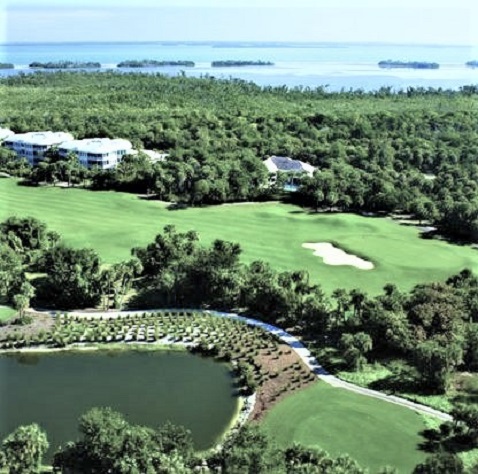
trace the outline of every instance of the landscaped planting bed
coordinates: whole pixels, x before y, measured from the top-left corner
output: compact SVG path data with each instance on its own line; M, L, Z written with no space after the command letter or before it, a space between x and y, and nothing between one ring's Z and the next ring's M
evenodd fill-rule
M66 347L72 344L103 344L126 343L160 344L164 345L183 344L192 352L211 357L232 364L240 393L246 396L256 391L256 403L251 416L252 420L260 420L268 408L284 398L288 394L316 382L316 377L293 350L274 336L260 328L248 325L243 322L192 311L163 312L121 315L113 318L90 316L58 315L51 330L33 334L25 334L21 331L6 334L4 339L0 341L0 349L16 349L44 345L50 347Z

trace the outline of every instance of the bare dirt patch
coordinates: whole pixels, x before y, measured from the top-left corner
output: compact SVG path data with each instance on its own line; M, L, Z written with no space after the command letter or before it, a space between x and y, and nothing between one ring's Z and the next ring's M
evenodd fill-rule
M9 340L13 337L14 338L23 339L37 335L42 332L50 332L55 323L52 317L44 313L28 312L27 315L32 318L32 323L23 325L19 324L19 319L15 318L11 320L6 324L0 327L0 340L1 342Z
M263 418L267 411L274 405L292 393L302 389L314 383L317 383L317 378L302 361L298 355L287 344L278 344L277 350L261 349L255 359L255 363L259 366L261 371L264 375L262 383L259 384L256 394L256 402L253 410L249 418L252 421L258 421Z

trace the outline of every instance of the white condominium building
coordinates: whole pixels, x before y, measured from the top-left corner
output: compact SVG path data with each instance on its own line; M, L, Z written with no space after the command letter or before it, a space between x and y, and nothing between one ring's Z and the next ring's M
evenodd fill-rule
M38 132L31 132L20 134L14 134L3 141L4 146L16 152L19 157L26 158L30 164L35 165L39 163L43 158L46 151L50 148L68 140L72 140L73 136L69 133L61 132L42 131Z
M5 128L0 128L0 142L10 137L15 134L10 130Z
M83 166L90 168L97 166L103 169L107 169L114 168L122 159L124 155L134 153L131 142L124 139L94 138L89 139L66 141L59 146L59 154L64 157L71 152L75 153Z

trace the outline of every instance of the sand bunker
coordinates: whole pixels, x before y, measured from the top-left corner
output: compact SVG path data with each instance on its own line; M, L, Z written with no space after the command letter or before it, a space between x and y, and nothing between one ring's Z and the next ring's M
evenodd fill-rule
M303 248L314 250L313 255L318 256L323 258L323 262L328 265L332 265L336 266L341 265L347 265L355 267L362 270L370 270L374 268L373 263L356 256L347 253L341 249L335 247L330 243L325 242L321 243L306 243L302 244Z

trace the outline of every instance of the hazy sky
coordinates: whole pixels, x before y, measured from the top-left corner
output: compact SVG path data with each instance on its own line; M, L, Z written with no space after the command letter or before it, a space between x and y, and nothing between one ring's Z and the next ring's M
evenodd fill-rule
M478 45L478 0L240 0L31 0L0 0L0 42L115 41L196 40L235 41L323 41L457 44Z

